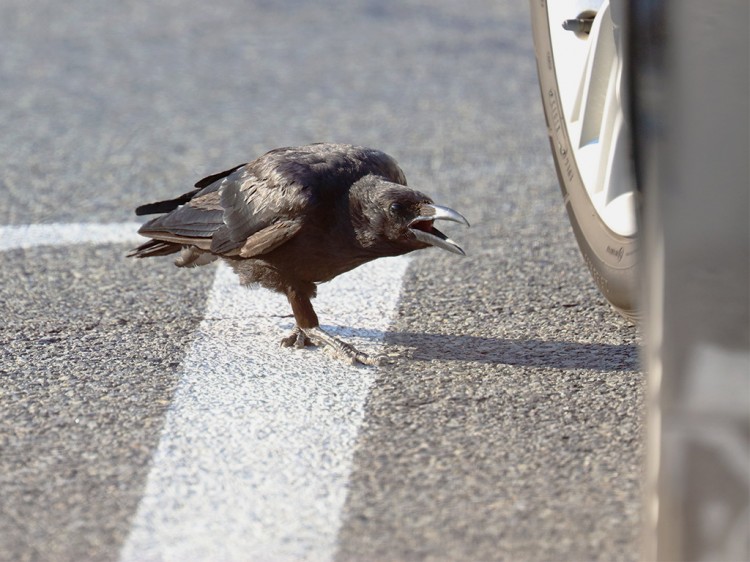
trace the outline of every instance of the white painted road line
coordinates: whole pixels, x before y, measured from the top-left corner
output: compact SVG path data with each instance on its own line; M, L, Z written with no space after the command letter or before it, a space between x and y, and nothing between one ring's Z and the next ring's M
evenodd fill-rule
M292 350L279 347L280 338L294 325L286 299L263 289L243 289L228 267L219 266L205 315L183 364L183 374L168 413L143 496L121 555L121 561L250 560L277 561L297 560L332 561L358 430L363 419L365 399L376 375L376 369L347 366L318 350ZM377 352L396 305L408 258L391 258L374 261L321 286L315 305L324 326L367 352ZM332 322L347 328L331 328Z
M10 226L6 225L0 226L0 251L31 248L37 246L53 246L83 244L89 243L98 244L104 244L147 241L136 233L141 223L131 222L123 223L59 223Z

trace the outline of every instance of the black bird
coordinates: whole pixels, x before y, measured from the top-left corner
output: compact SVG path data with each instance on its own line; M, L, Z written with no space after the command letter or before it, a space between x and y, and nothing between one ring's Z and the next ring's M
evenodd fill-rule
M468 225L467 219L454 210L434 204L428 196L407 187L404 174L394 159L381 151L352 145L320 143L299 147L277 148L253 161L207 177L196 183L194 189L174 199L143 205L136 209L136 215L167 213L145 223L137 232L151 239L128 254L139 258L180 253L174 264L180 267L195 267L222 258L237 272L243 285L256 284L287 295L296 323L293 332L281 341L283 346L321 345L332 349L336 355L353 363L374 364L375 360L322 330L311 302L316 293L316 286L373 259L400 255L432 245L464 256L463 250L432 225L435 220L444 219Z

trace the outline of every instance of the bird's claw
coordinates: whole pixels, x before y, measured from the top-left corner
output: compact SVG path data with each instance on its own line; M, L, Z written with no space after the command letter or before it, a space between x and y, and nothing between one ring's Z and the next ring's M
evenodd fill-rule
M359 351L353 346L329 334L319 327L308 328L304 329L295 327L290 335L281 340L282 347L294 347L300 349L306 346L314 345L326 348L336 357L352 365L359 365L378 366L383 362L381 356L372 356Z
M295 326L292 332L286 337L281 340L281 347L294 347L298 349L313 345L313 344L302 329Z

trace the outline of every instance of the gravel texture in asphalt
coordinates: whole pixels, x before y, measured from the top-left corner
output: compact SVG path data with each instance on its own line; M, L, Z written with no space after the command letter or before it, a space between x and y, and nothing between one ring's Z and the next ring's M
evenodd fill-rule
M634 560L638 559L643 393L636 329L612 312L596 290L581 259L559 195L539 99L527 6L524 2L326 1L311 3L226 0L104 3L78 0L63 3L8 0L0 8L3 56L0 60L0 155L5 166L0 182L0 225L134 222L134 206L185 192L201 177L258 156L270 148L325 140L374 146L395 156L412 185L467 216L473 227L446 229L468 251L466 259L432 249L415 255L400 280L399 301L383 337L391 363L372 371L353 450L333 550L310 554L309 559L364 560ZM3 251L0 272L0 560L116 560L128 539L191 347L198 337L217 269L178 270L167 259L125 260L129 243L36 245ZM321 320L336 325L336 311L330 309ZM248 461L225 456L226 467ZM274 364L264 376L284 376ZM303 402L305 395L275 398ZM316 305L325 309L324 287Z

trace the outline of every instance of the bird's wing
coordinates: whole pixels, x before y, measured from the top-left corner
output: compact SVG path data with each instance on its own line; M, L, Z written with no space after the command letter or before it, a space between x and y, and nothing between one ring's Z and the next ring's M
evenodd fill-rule
M298 234L312 210L329 206L358 179L369 174L378 175L396 183L407 184L403 174L394 159L382 152L361 147L322 143L300 147L274 149L252 162L205 178L196 184L197 189L176 199L151 205L149 210L171 211L143 225L139 232L154 239L180 244L193 245L216 254L249 257L267 253Z
M286 147L272 150L234 173L228 179L235 178L221 188L221 204L224 210L223 225L212 237L211 252L223 254L241 249L241 254L256 255L265 247L264 253L277 247L295 235L314 210L333 207L335 200L346 192L355 181L368 174L375 174L395 182L405 184L403 172L391 157L377 150L340 144L321 143L299 147ZM272 229L265 233L261 233L265 229Z
M269 252L288 240L299 231L314 201L314 195L305 179L298 175L281 173L277 170L263 165L262 158L241 169L235 178L220 189L220 202L222 209L222 224L213 234L210 249L214 254L240 253L244 258Z
M197 193L184 203L173 210L146 223L139 230L139 234L158 240L186 245L194 245L205 250L210 249L211 237L223 224L223 210L220 203L220 193L217 188L212 189L213 185ZM179 199L168 202L162 202L161 205L167 205ZM161 204L151 204L155 207Z
M271 251L295 235L301 227L306 209L309 205L309 181L297 174L285 173L275 169L276 162L263 157L255 161L205 178L196 184L196 189L172 200L149 204L137 208L140 214L163 212L167 213L144 224L138 231L142 235L173 244L192 245L215 254L253 256Z

